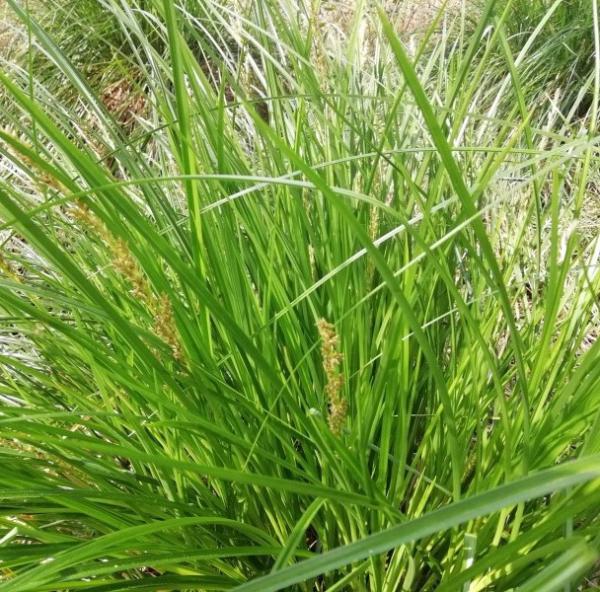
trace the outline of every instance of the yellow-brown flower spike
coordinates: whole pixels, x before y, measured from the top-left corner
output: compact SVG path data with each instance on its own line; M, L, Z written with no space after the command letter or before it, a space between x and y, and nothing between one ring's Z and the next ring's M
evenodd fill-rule
M327 381L325 391L327 395L329 411L328 418L328 424L331 431L335 436L340 436L346 420L348 408L347 402L342 393L344 381L341 371L341 366L343 359L343 355L339 351L339 339L334 326L324 319L317 320L317 326L321 341L321 349L322 361Z
M144 301L150 292L144 275L132 254L126 242L122 239L114 237L102 221L82 202L78 202L72 210L75 219L83 223L94 231L107 247L111 253L113 266L133 287L133 295Z
M105 242L109 241L111 237L106 228L99 218L91 211L87 205L82 202L76 202L76 204L69 210L75 219L89 227Z
M111 253L113 267L132 287L132 295L139 301L144 304L154 320L154 333L170 347L173 356L176 360L182 362L183 354L173 314L172 304L168 296L163 293L156 294L131 251L126 241L113 235L98 217L84 204L78 203L73 212L76 219L84 223L94 230L105 244Z
M170 346L175 359L180 361L182 357L181 347L177 330L173 316L172 304L169 298L166 294L161 294L156 303L155 318L155 332L164 342Z
M133 288L133 294L136 298L145 299L149 293L149 288L145 277L139 266L133 256L126 242L120 238L112 242L111 246L113 250L113 264L116 270L125 278L129 281Z
M369 235L370 239L373 243L378 239L380 224L380 215L379 208L372 206L371 210L369 228ZM375 266L372 257L368 257L366 273L367 277L367 285L370 286L372 285L375 272Z

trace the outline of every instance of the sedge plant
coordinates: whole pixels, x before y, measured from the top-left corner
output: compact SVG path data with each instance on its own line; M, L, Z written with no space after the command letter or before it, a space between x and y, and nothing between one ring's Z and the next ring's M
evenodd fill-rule
M104 37L120 70L109 89L73 62L73 46L41 24L27 2L8 0L29 41L22 59L3 63L0 206L0 369L0 592L270 590L382 591L591 590L600 551L600 375L598 331L599 258L594 200L598 200L598 102L600 91L600 45L596 1L594 5L592 101L564 110L523 73L534 56L514 50L506 24L512 6L490 0L471 19L437 16L413 52L390 14L358 0L344 26L325 21L320 3L106 0L94 3L114 29Z

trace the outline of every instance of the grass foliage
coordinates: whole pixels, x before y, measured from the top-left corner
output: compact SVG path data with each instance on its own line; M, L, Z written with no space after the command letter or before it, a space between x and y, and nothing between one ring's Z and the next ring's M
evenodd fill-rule
M598 102L600 94L600 45L597 2L580 2L584 33L568 18L571 3L487 2L473 16L439 17L415 46L383 10L359 1L345 23L327 21L319 3L140 0L38 4L7 0L27 44L20 58L1 65L0 188L0 441L0 592L256 590L382 591L593 590L593 570L600 556L600 397L598 190Z

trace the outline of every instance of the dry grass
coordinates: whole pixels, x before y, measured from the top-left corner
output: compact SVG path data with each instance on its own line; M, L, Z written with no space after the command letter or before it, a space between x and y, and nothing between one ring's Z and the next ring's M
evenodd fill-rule
M459 14L463 6L467 4L467 0L388 0L382 4L386 11L397 27L400 34L417 35L425 31L438 14L440 10L444 10L447 16L452 17ZM357 9L364 5L368 13L373 8L374 3L355 0L325 0L322 4L321 17L325 25L332 26L347 32Z
M14 35L14 24L9 19L8 12L8 8L5 2L3 0L0 4L0 57L4 57L8 54L13 43Z

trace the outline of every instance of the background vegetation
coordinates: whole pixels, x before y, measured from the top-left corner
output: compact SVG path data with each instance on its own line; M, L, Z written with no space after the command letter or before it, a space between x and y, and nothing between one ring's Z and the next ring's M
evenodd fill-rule
M597 1L451 3L417 29L404 27L407 5L286 1L234 2L151 0L7 1L17 39L1 68L0 188L0 402L0 592L170 590L484 591L594 590L600 550L600 397L598 274L600 38Z

